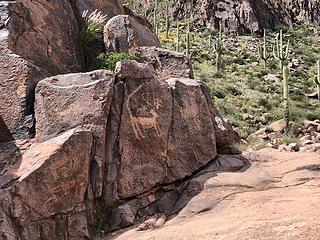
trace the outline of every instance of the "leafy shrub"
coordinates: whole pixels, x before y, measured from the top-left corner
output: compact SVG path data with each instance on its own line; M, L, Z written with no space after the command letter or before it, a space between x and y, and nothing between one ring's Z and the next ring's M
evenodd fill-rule
M100 54L97 59L98 59L98 61L99 67L105 69L113 71L115 70L116 64L117 62L127 60L132 60L139 61L139 59L137 56L133 55L123 52L114 52L112 53L108 53Z
M83 48L86 62L86 66L90 69L95 63L96 57L102 52L103 48L103 30L104 24L108 16L106 16L96 10L89 15L87 10L83 12L82 17L84 21L81 31L80 35L82 48Z

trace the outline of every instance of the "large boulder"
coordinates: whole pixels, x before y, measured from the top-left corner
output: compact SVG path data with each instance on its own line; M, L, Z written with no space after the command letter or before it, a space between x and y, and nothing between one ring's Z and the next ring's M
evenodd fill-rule
M119 15L110 19L107 23L104 28L104 41L105 47L108 52L122 52L137 53L140 46L156 46L160 47L160 42L155 33L147 27L141 24L134 18L127 15Z
M175 205L188 184L186 180L213 161L217 155L217 135L215 111L203 82L183 77L164 79L159 77L151 65L129 61L124 61L117 64L115 73L103 70L50 77L39 82L36 89L36 138L33 144L24 148L16 142L10 142L0 145L0 226L0 236L12 236L19 239L59 239L69 235L71 239L91 239L98 220L105 223L104 230L111 231L128 226L149 215L156 214L163 217L176 213L186 204L186 199ZM40 210L36 207L40 205L44 205ZM229 142L218 139L225 144Z
M144 64L139 64L133 61L126 61L117 65L116 74L123 83L123 95L122 113L118 136L121 153L119 157L118 184L118 193L120 198L124 198L142 193L157 185L172 182L186 177L215 158L216 154L214 127L206 98L201 89L201 83L190 79L171 79L164 81L152 76L153 71ZM132 72L133 68L136 74Z
M192 61L187 57L181 53L176 52L156 47L152 47L145 46L147 47L139 47L139 55L141 59L149 63L156 69L158 76L162 79L167 79L173 77L195 78L194 77L192 65Z
M124 198L142 193L159 184L169 183L184 178L214 159L216 155L215 126L212 118L211 107L203 90L201 82L194 80L182 78L172 78L166 81L158 79L154 69L147 64L141 64L134 61L126 61L118 64L115 72L116 84L114 84L113 77L109 72L99 71L83 74L71 74L52 77L41 81L38 85L36 93L36 108L37 130L36 139L41 141L55 136L61 132L80 125L95 129L94 134L97 143L94 156L96 156L93 183L94 193L97 198L104 194L105 199Z
M0 124L0 143L16 139L24 139L28 138L34 134L34 121L33 114L34 90L36 83L47 75L44 71L28 62L12 52L4 46L0 44Z
M91 132L87 130L73 129L68 131L60 136L39 144L35 144L22 155L15 165L9 167L3 175L0 175L0 233L1 239L26 239L30 240L43 239L66 239L61 236L71 235L70 239L88 239L90 236L88 232L87 220L85 214L86 207L84 203L86 197L89 180L89 168L91 152L93 144L93 140Z
M87 73L70 74L51 77L43 80L38 85L36 91L36 119L37 123L36 128L36 140L43 141L56 136L60 133L78 126L85 126L93 131L95 140L95 148L93 162L93 168L95 168L95 173L92 177L92 183L95 196L98 197L102 195L102 187L106 144L105 141L107 132L106 128L109 111L113 94L114 76L111 72L103 70L98 70L93 72Z
M78 72L84 69L84 58L83 51L80 45L80 33L77 19L70 1L66 0L56 1L52 1L40 0L36 2L25 0L17 0L12 10L9 23L9 31L8 44L10 49L17 54L28 60L35 65L44 69L53 74L73 72Z

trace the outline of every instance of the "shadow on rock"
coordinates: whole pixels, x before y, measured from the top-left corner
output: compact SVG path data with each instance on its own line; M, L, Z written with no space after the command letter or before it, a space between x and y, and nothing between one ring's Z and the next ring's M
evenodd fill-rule
M128 229L125 229L118 232L113 231L128 227L137 228L138 231L162 227L166 220L189 217L212 209L221 202L225 193L220 192L221 189L218 188L211 192L208 182L213 181L219 172L223 172L246 171L250 165L250 161L242 155L220 155L204 167L183 180L167 185L160 186L153 190L131 199L125 199L113 207L109 207L103 214L100 225L105 232L115 232L107 238L114 239Z
M13 137L11 133L6 124L1 116L0 117L0 143L11 141L13 140Z

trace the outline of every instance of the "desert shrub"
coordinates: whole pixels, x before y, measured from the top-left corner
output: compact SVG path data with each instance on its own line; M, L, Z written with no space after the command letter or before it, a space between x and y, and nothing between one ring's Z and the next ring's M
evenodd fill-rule
M100 68L109 70L114 71L116 66L116 63L120 61L128 60L132 60L139 61L139 59L137 56L133 55L123 52L114 52L112 53L108 53L100 54L97 59L98 59L98 63Z
M102 52L103 48L103 28L107 17L100 12L95 11L90 14L89 15L88 10L83 12L82 17L84 21L81 31L80 35L81 41L81 45L83 49L85 57L86 65L87 69L93 68L96 62L96 57Z

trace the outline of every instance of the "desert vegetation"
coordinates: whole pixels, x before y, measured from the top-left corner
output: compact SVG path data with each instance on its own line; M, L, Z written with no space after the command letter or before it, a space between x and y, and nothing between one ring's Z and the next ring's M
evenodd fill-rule
M209 85L214 102L222 114L229 120L240 135L244 139L261 128L281 119L285 119L285 135L281 141L292 138L291 142L298 137L301 124L306 120L312 121L320 118L320 104L318 100L320 88L319 64L320 52L319 43L320 39L319 28L299 22L291 27L279 25L275 31L267 29L260 33L240 36L225 29L210 29L202 26L199 22L200 17L193 15L187 16L183 19L174 19L168 15L167 6L167 1L157 1L155 9L150 5L148 10L142 12L141 7L137 7L136 1L127 1L128 5L150 18L157 28L157 32L163 47L187 54L193 61L196 77L203 80Z

